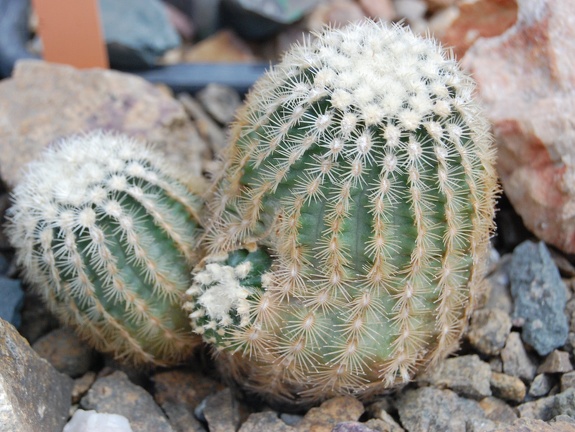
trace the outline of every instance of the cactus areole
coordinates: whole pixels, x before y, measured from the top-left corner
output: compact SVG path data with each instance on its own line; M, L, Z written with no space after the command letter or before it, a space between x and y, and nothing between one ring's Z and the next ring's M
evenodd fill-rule
M197 213L201 205L197 194L170 169L162 163L162 155L127 137L101 133L93 133L68 139L50 149L28 167L28 171L13 192L14 203L9 212L8 232L25 277L45 300L53 313L64 323L75 327L78 333L98 350L112 354L120 360L137 364L169 365L183 360L200 341L198 336L191 332L187 315L180 309L184 294L191 281L190 271L199 259L196 248L200 230Z
M368 21L341 29L329 29L305 44L295 47L255 85L232 130L232 142L210 200L212 220L206 237L211 255L188 292L188 308L195 331L215 346L230 375L242 385L273 400L306 404L337 394L354 394L364 398L410 380L418 370L444 357L456 347L479 284L493 224L494 201L497 190L493 151L488 125L472 98L475 83L459 69L455 60L434 41L417 37L406 28Z

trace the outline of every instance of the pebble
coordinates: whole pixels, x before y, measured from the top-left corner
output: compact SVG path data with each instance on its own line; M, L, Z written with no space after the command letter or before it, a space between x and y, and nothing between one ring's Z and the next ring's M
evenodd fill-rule
M275 412L271 411L265 411L263 412L252 413L244 423L243 423L238 432L294 432L294 428L288 425L281 420Z
M566 292L558 270L543 242L536 243L526 241L514 249L510 272L511 293L514 300L514 306L513 319L520 319L523 323L521 336L524 342L529 344L543 357L566 343L569 326L564 312L566 304Z
M21 321L21 311L24 301L24 292L21 285L21 281L17 279L11 279L0 275L0 298L2 299L0 302L0 317L16 327L20 327Z
M188 94L183 93L178 95L178 99L190 117L194 122L198 130L199 135L208 145L214 155L221 153L227 145L226 134L219 126L205 111L201 104Z
M236 430L240 427L240 414L237 400L233 397L229 387L207 397L204 408L203 414L207 423L208 423L210 432L226 432Z
M470 324L466 336L473 347L483 354L490 356L499 355L504 346L512 327L511 319L507 313L499 309L487 308L489 309L481 309L474 311L471 317Z
M82 409L121 415L127 418L135 432L174 432L162 410L158 407L149 393L141 387L130 382L126 374L120 371L116 371L111 374L97 379L88 392L79 402Z
M571 417L575 417L575 388L568 388L568 389L554 395L541 398L535 401L523 403L517 407L521 417L531 418L549 421L555 417L561 415L567 415Z
M208 85L197 93L196 97L203 106L207 113L209 114L222 125L226 124L233 121L235 117L235 114L241 103L240 97L237 91L230 87L214 83Z
M554 380L550 376L543 373L540 373L534 378L530 385L528 393L529 396L537 398L544 396L548 394L552 388L554 384Z
M78 409L64 428L62 432L133 432L128 419L120 415L115 414L101 413L91 410L87 411L80 409Z
M72 329L68 327L64 327L53 330L33 343L32 347L41 357L47 360L60 372L64 373L73 378L83 375L90 370L96 359L96 355L93 349L78 337Z
M28 343L17 331L14 326L0 318L0 432L60 432L66 423L71 405L72 379L56 370L45 360L38 356Z
M489 364L481 360L478 355L474 354L451 358L439 363L436 367L430 370L419 378L418 382L428 383L439 388L448 388L462 396L476 399L480 399L491 395L490 378L492 373Z
M397 406L401 423L407 431L446 432L454 432L467 431L470 421L474 419L485 423L490 422L478 402L473 400L460 397L451 390L442 390L431 387L424 387L413 390L409 390L400 395Z
M370 410L371 415L374 417L373 421L378 421L378 430L382 430L388 432L401 432L404 430L387 411L381 408L374 411L373 403Z
M544 361L537 370L537 373L564 373L568 372L573 371L573 366L570 360L568 352L558 350L554 350L546 357Z
M488 419L496 423L512 423L518 416L515 410L502 400L495 397L487 397L482 399L479 403L485 414Z
M575 388L575 372L569 372L562 375L560 380L561 384L561 392L562 392L570 388Z
M524 400L526 393L526 387L522 380L516 377L509 375L500 373L492 372L490 382L494 396L514 402L520 402Z
M295 432L305 432L309 431L320 432L331 432L334 426L341 422L352 421L357 421L364 412L364 405L356 399L350 396L342 396L330 399L322 403L319 407L311 408L304 417L301 422L296 425Z
M157 404L162 407L166 404L180 405L192 413L195 409L204 399L213 394L224 389L224 386L206 375L189 368L179 368L170 370L162 370L152 374L151 379L153 386L153 390L154 398Z
M95 381L97 377L96 373L93 371L89 371L82 376L74 380L74 385L72 391L71 398L73 404L79 403L81 399L88 391L92 385Z
M517 420L510 425L503 426L497 429L496 432L575 432L575 428L571 423L563 421L555 422L551 424L546 423L540 420L523 418Z
M536 375L537 367L528 355L521 340L519 333L515 332L511 332L508 337L504 348L501 353L501 357L503 364L503 372L509 375L518 377L526 381L531 381L534 377Z
M203 426L196 418L193 413L188 410L183 404L166 402L160 406L168 418L170 424L175 432L205 432L206 429Z
M366 423L356 422L341 422L334 426L331 432L377 432L376 430L370 427Z

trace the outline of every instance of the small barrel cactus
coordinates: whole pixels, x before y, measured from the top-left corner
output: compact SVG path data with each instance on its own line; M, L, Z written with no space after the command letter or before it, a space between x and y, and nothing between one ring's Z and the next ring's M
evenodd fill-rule
M351 393L364 398L410 380L417 371L452 352L457 345L479 285L491 231L497 187L492 143L487 122L472 99L474 83L436 42L414 36L407 28L368 21L339 29L327 29L315 39L293 49L254 86L232 130L232 142L210 199L211 222L206 236L209 255L188 292L187 308L196 332L215 347L223 370L245 387L274 401L307 404L336 394Z
M167 365L183 360L202 340L191 332L187 316L181 309L182 298L191 281L190 271L199 259L197 245L201 230L197 218L201 203L189 182L180 181L172 168L164 165L162 156L142 144L124 136L101 133L94 133L68 139L45 152L40 159L30 164L22 180L13 191L13 205L9 211L8 235L17 253L17 261L23 268L25 277L44 299L52 312L65 324L75 327L79 335L100 351L114 354L119 360L139 364Z

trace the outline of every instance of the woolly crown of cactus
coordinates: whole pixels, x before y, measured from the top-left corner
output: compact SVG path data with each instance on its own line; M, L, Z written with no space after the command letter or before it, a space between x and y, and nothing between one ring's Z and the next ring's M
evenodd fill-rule
M170 364L184 359L199 342L197 336L191 334L187 318L181 309L182 296L191 281L190 270L198 260L197 241L201 231L197 221L200 202L190 184L179 181L174 169L163 165L162 156L142 144L124 136L101 133L94 133L68 139L49 149L36 161L30 164L26 173L13 192L13 205L9 211L8 234L26 278L44 299L53 313L64 323L75 327L79 335L100 351L114 354L118 359L139 364Z
M340 29L330 29L291 51L255 85L237 119L221 176L217 177L210 206L213 215L207 238L212 255L188 292L188 308L195 331L216 347L225 371L246 387L279 401L313 402L342 392L366 396L409 380L417 370L445 356L456 347L478 286L493 224L494 201L497 190L493 150L487 122L472 99L474 82L458 68L456 61L434 41L417 37L406 28L367 21Z

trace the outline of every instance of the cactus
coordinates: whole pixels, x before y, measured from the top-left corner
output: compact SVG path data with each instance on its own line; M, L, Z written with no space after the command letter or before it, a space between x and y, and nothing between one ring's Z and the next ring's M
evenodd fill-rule
M212 215L206 238L209 254L202 271L196 275L184 308L189 311L193 328L214 346L223 371L243 386L274 401L301 404L313 403L335 394L350 393L364 398L410 380L417 371L443 358L456 348L480 282L493 223L494 201L498 190L494 165L494 152L487 122L472 99L474 83L435 41L414 36L407 28L368 21L341 29L327 29L314 39L292 49L281 62L257 82L231 131L232 143L224 159L224 169L216 179L209 204Z
M26 279L39 292L51 310L64 324L73 326L79 335L100 351L113 354L119 360L135 364L168 365L185 359L202 340L191 332L186 314L181 309L182 298L191 281L191 269L199 259L197 244L201 230L198 221L198 211L201 204L192 188L162 162L162 157L151 149L129 138L100 132L71 138L46 151L40 159L30 164L22 180L13 191L13 205L10 209L7 231Z

